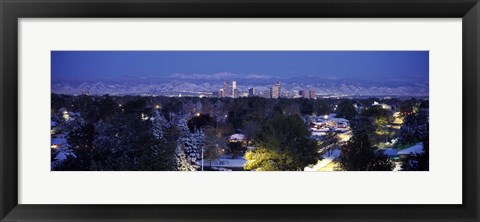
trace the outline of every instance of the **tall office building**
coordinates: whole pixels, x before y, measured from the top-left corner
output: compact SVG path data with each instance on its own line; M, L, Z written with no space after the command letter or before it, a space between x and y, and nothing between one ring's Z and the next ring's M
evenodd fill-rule
M261 97L266 98L271 98L271 90L264 90L266 91L261 91L260 94Z
M228 85L227 81L224 81L223 90L223 96L221 97L226 97L228 94Z
M271 98L272 98L276 99L280 97L281 86L280 82L276 82L276 84L272 86L270 92L271 90Z
M302 96L302 98L310 99L312 94L311 95L311 91L309 90L302 90L298 93Z
M255 96L255 92L254 87L250 87L252 88L249 88L248 95L248 97L252 97Z
M218 97L221 98L225 97L225 94L224 89L219 89L218 93Z
M235 98L237 93L236 85L236 81L234 80L232 81L232 85L231 94L232 98Z

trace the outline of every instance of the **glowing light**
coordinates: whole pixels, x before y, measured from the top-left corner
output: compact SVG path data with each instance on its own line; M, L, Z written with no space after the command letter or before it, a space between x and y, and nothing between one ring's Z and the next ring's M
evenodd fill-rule
M324 117L324 119L328 119L328 115L324 115L323 119Z
M200 117L200 113L199 113L194 114L198 117L199 115Z
M70 120L70 116L69 116L68 112L65 111L63 117L66 121Z
M157 104L156 106L155 104L155 109L160 109L161 107L161 106Z
M52 147L50 148L55 149L59 148L60 147L56 144L54 144L50 146Z

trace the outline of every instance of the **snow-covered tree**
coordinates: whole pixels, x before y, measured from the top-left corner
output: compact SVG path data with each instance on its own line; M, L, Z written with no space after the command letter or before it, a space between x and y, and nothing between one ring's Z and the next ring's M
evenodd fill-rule
M420 110L420 111L406 115L405 120L400 130L399 135L398 148L408 147L416 143L426 137L428 137L429 130L428 115L428 110Z
M188 120L189 114L183 115L179 115L171 114L171 120L170 125L175 126L178 131L179 135L177 140L176 155L176 162L178 170L186 170L184 169L192 170L200 168L197 163L198 160L201 160L202 156L202 148L205 146L204 141L204 135L203 131L196 131L192 133L188 127Z

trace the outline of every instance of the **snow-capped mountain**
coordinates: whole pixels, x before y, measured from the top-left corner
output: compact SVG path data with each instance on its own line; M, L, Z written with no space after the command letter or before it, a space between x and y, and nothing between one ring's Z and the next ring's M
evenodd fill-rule
M290 92L304 90L315 90L318 95L330 95L335 94L365 96L386 95L409 96L428 96L429 88L428 83L399 81L391 80L373 82L357 79L330 79L312 76L303 76L288 78L279 78L270 76L250 74L245 75L241 75L230 73L221 73L213 75L196 74L192 75L174 74L166 78L158 79L136 79L133 81L87 81L65 82L52 82L52 92L62 94L77 94L88 93L92 94L133 95L145 94L164 95L181 92L188 93L206 93L218 91L223 85L224 81L227 81L230 87L232 80L236 80L239 92L248 91L248 87L254 87L256 91L262 91L269 90L274 83L280 80L282 92Z

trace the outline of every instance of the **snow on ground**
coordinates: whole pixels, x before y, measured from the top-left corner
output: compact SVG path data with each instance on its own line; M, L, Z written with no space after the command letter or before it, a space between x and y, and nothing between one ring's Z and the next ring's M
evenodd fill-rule
M56 155L55 159L58 161L62 161L66 159L67 159L67 157L68 153L65 151L61 151Z
M400 171L402 168L402 164L399 162L395 162L395 166L393 170L391 171Z
M331 151L331 153L327 151L326 153L322 155L323 159L318 161L317 164L311 167L306 167L305 166L304 171L317 171L330 163L335 159L339 157L341 152L340 149L335 149Z
M63 137L53 138L52 136L51 141L51 145L57 145L61 146L65 144L67 144L67 139Z
M221 167L242 167L245 165L246 161L246 159L242 158L231 159L225 158L221 158L211 162L213 163L210 166L210 162L206 160L203 161L204 166ZM198 162L201 167L202 162L200 159Z
M53 170L56 166L58 164L67 159L67 156L70 154L66 151L63 150L59 152L55 157L56 160L51 162L51 169Z
M398 150L394 148L388 148L384 150L384 154L388 156L398 156Z
M407 155L413 153L423 153L423 144L421 141L413 146L403 149L399 151L398 152L399 155Z

